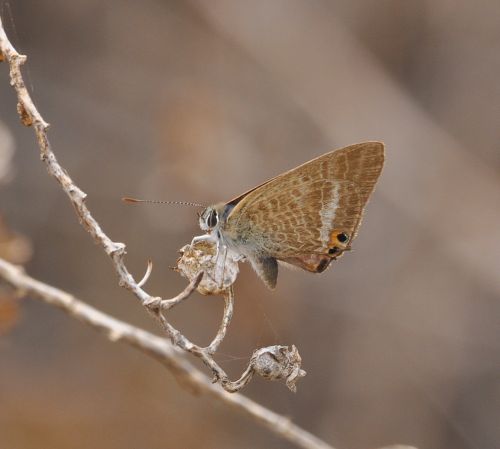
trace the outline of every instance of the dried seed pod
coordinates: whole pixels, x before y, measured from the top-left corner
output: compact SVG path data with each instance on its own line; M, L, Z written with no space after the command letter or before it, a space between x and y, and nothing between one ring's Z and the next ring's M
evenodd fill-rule
M226 255L222 250L217 253L217 244L215 240L208 238L199 239L195 238L192 243L183 247L180 251L181 256L177 261L177 269L180 273L191 281L203 270L205 274L197 288L198 292L204 295L214 295L223 294L235 281L239 272L238 261L238 257L235 253L228 249Z
M287 346L276 345L262 348L254 352L251 363L255 372L267 380L285 380L287 386L291 391L296 392L296 381L307 374L301 367L301 358L295 345L292 345L291 349Z

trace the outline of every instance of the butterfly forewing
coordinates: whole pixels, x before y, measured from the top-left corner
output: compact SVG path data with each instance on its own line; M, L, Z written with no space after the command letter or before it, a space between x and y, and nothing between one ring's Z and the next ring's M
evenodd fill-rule
M376 142L369 142L351 146L328 153L274 178L228 203L236 206L231 210L224 227L224 233L238 246L247 246L247 252L262 254L293 264L310 271L321 272L327 267L331 260L340 256L345 249L349 248L359 226L364 207L380 174L384 158L383 144Z

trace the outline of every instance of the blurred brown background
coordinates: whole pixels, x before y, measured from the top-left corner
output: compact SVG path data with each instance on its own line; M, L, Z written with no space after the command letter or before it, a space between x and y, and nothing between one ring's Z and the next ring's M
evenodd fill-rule
M140 277L150 257L155 265L148 291L166 296L176 294L186 283L167 268L175 263L177 250L199 232L195 209L177 207L127 207L119 201L123 195L209 203L230 198L276 174L331 149L365 140L383 140L387 146L387 164L352 252L321 276L282 270L276 292L268 292L246 263L237 284L235 317L218 359L236 377L254 348L275 343L298 345L308 372L294 396L283 385L254 381L244 393L285 415L338 448L371 448L397 442L433 449L494 449L500 444L500 304L500 3L494 0L405 2L393 0L271 1L63 0L0 0L0 12L13 43L30 58L24 71L39 109L52 126L50 134L57 157L88 195L88 205L112 239L127 242L129 268ZM0 327L0 448L218 448L291 447L251 421L206 398L189 395L159 364L127 347L113 343L55 309L31 300L22 301L20 309L4 298L1 311L12 323ZM0 65L0 214L11 230L29 238L33 253L26 270L33 276L68 291L111 314L158 333L157 328L131 295L119 288L108 259L79 226L71 206L39 161L33 133L19 124L5 64ZM173 313L173 322L198 342L207 342L216 330L222 307L220 299L197 296Z

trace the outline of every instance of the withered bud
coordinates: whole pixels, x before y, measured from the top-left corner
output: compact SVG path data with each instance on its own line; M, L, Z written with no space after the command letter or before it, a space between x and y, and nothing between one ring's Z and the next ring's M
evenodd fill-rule
M287 346L276 345L259 349L255 351L252 357L251 364L255 372L264 378L270 380L285 380L286 385L291 391L296 392L296 381L305 376L306 372L301 369L301 358L295 345L292 345L291 349Z
M180 252L181 256L177 261L177 269L180 273L191 281L202 271L205 273L197 288L198 292L204 295L214 295L223 294L235 281L239 272L237 260L238 256L233 252L228 250L226 256L222 250L217 255L217 241L208 237L200 239L195 238L192 243L181 248Z

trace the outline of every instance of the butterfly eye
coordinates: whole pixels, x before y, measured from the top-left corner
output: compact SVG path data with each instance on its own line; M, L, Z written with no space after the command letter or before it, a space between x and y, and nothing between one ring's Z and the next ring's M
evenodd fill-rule
M346 233L342 232L338 234L337 235L337 240L341 243L346 243L348 241L349 237Z
M215 210L212 210L209 215L207 219L207 224L209 228L214 228L217 224L218 220L217 213Z

